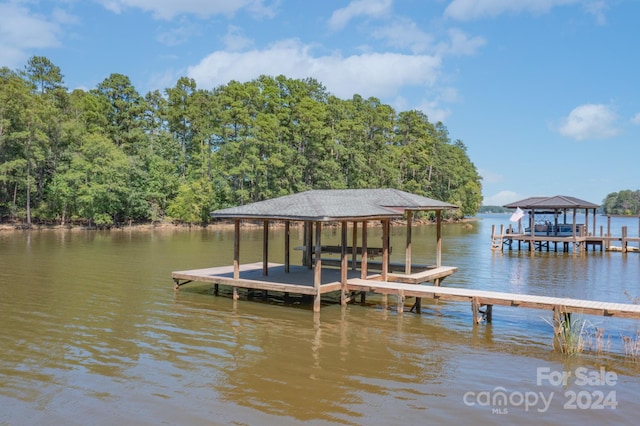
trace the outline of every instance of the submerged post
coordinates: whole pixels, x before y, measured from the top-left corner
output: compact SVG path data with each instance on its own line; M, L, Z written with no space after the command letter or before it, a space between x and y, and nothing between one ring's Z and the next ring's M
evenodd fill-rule
M404 290L400 289L399 288L397 295L397 311L400 315L404 312L404 302L405 298L404 294Z
M477 297L473 297L471 301L472 316L473 320L473 325L478 324L481 322L480 309L480 304Z

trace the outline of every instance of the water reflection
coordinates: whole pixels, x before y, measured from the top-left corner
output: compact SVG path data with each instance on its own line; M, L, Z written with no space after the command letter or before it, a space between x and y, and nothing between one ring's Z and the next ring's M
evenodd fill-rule
M371 398L389 398L424 409L436 404L443 395L432 388L449 380L447 375L455 369L450 356L448 344L455 343L456 335L442 335L437 327L410 316L400 319L393 317L381 323L379 311L367 308L334 306L324 309L320 315L305 311L287 309L275 318L264 317L270 310L267 304L242 304L241 308L233 307L221 323L212 324L206 346L223 347L225 355L215 361L220 374L212 384L222 400L279 416L290 416L300 421L319 420L351 424L371 407ZM192 366L200 363L202 342L193 342L188 351ZM176 302L180 310L191 310L190 299L183 303L179 296Z

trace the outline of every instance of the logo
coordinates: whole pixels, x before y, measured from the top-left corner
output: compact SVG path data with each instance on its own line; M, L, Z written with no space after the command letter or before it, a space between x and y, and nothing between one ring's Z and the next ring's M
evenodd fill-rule
M511 391L499 385L490 390L476 392L472 391L466 392L463 396L463 401L466 406L491 409L492 414L501 415L508 414L510 409L523 409L527 412L531 411L540 413L544 413L548 411L553 401L558 400L562 403L562 408L569 410L593 410L616 409L618 405L616 392L613 388L617 385L618 377L615 372L608 371L603 367L597 370L580 367L572 371L552 370L548 367L537 367L536 372L536 386L558 388L558 391Z

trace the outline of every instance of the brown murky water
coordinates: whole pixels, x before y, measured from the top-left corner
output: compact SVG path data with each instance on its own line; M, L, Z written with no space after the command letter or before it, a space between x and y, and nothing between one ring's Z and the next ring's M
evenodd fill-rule
M592 350L570 357L553 352L548 312L495 306L493 325L471 326L470 307L463 303L426 303L422 315L398 314L375 305L326 306L315 316L308 305L282 306L276 301L232 301L229 297L213 295L210 286L192 283L174 295L170 271L230 264L233 243L231 231L72 231L0 232L0 425L62 424L75 425L218 424L344 424L355 425L496 423L541 424L635 424L640 412L640 358L625 357L622 335L635 337L640 321L588 317L585 326L605 329L604 353L598 355L596 341L589 344ZM460 267L443 285L628 302L640 294L640 253L590 253L586 255L517 252L498 255L490 253L490 224L507 222L503 216L487 216L472 226L449 225L445 226L443 263ZM260 261L261 230L244 236L241 261ZM278 262L280 230L272 230L270 251ZM433 227L420 227L413 232L416 240L433 238ZM391 244L401 248L405 237L394 229ZM326 242L339 237L334 230L326 230Z

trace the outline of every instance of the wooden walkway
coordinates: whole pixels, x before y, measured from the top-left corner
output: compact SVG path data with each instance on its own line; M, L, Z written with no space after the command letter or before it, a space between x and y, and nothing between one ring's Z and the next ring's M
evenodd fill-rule
M387 274L387 280L383 282L381 274L370 275L365 279L360 278L360 271L349 271L346 289L351 292L372 293L382 294L384 304L388 295L396 296L398 313L404 312L406 297L416 297L416 311L420 313L420 302L422 298L471 303L473 321L477 323L483 320L492 322L492 305L528 308L553 311L556 327L560 324L559 316L573 313L600 316L636 319L640 319L640 305L566 298L448 287L420 284L424 282L439 280L453 273L458 268L445 266L438 268L432 268L409 275L394 273ZM240 279L233 279L233 266L218 267L185 271L172 272L176 290L181 286L193 281L214 283L216 287L220 284L234 287L308 295L313 295L316 291L313 285L313 270L300 266L293 267L286 273L282 264L268 263L268 275L263 275L263 263L258 263L240 265ZM323 268L322 275L321 294L342 290L340 270L332 268Z
M640 305L586 300L522 294L437 286L415 285L393 282L387 282L357 279L349 279L349 290L371 291L377 293L397 296L399 307L404 305L404 297L411 297L428 298L447 301L466 301L479 306L491 306L496 305L529 308L547 310L555 310L559 309L564 313L576 313L600 316L613 316L623 318L640 319Z

